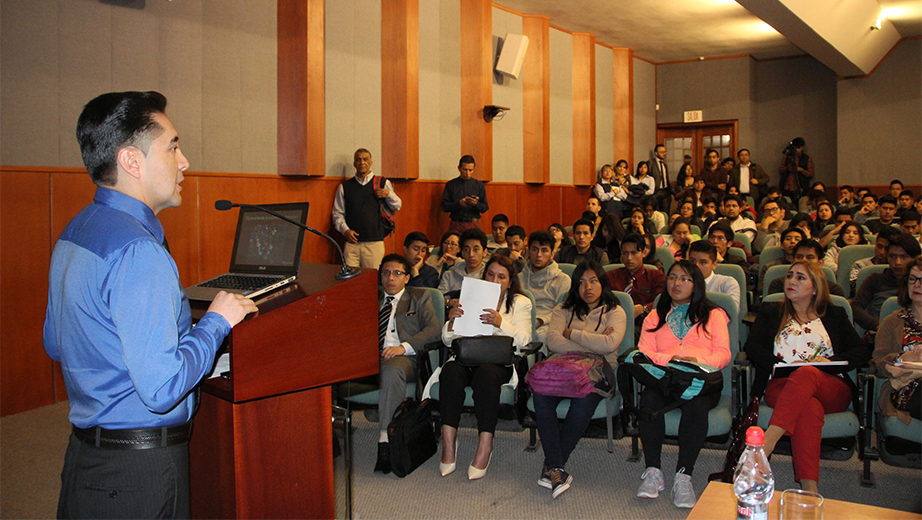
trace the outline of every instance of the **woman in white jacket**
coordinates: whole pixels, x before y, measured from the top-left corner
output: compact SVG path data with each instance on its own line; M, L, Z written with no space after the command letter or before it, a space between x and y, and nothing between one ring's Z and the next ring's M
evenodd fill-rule
M477 451L468 471L469 480L483 478L492 457L494 432L498 419L500 394L502 385L508 383L516 383L513 367L494 364L482 364L476 367L464 366L454 360L450 360L442 366L438 376L440 387L440 407L442 422L442 450L440 472L443 477L455 472L456 466L457 431L465 397L465 387L471 386L473 391L474 408L479 434ZM501 285L501 293L496 309L468 309L468 312L478 312L483 323L493 325L493 335L511 336L517 350L525 346L532 340L531 300L522 294L515 264L510 258L502 255L493 255L484 268L484 280ZM450 346L454 337L454 320L464 314L465 310L456 304L449 312L448 319L442 330L442 339L445 346Z

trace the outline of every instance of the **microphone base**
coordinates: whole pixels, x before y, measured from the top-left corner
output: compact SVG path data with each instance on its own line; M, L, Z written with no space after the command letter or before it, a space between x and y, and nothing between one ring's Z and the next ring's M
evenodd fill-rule
M355 277L362 273L360 270L352 267L350 267L344 264L342 267L341 271L337 273L334 277L338 280L347 280Z

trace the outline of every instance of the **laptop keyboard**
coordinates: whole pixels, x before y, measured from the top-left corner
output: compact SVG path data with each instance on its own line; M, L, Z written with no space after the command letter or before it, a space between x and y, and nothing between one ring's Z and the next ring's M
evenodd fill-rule
M281 277L269 276L264 277L258 276L245 276L226 274L200 284L199 287L225 288L243 291L251 291L260 289L279 281Z

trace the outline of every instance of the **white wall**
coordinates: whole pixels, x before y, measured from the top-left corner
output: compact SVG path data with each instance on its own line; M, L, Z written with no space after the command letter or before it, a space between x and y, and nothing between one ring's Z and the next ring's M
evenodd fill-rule
M596 71L596 162L595 166L597 171L603 164L614 164L614 117L613 112L614 84L613 49L600 45L595 45Z
M572 57L572 36L568 33L553 28L549 29L550 58L550 105L549 109L550 115L550 184L573 184L573 142Z
M376 0L338 0L334 2L326 2L325 11L325 142L326 176L350 176L355 173L352 165L354 152L358 147L367 148L375 158L381 155L381 19L380 2ZM387 178L389 173L376 171L373 164L373 170Z
M4 0L0 6L0 104L3 113L0 128L0 164L81 167L82 163L74 134L77 118L85 102L104 92L126 90L158 90L168 98L167 113L182 137L182 147L194 170L276 173L277 95L276 1L272 0L227 0L220 3L194 0L172 2L148 1L143 9L112 6L93 0Z
M428 0L419 3L419 141L420 179L448 180L458 175L457 164L461 156L460 85L460 3L456 0Z
M493 180L499 182L522 182L524 177L523 164L524 160L523 145L524 138L523 117L523 78L528 72L524 68L518 80L495 72L493 78L493 105L511 107L501 120L496 120L492 123L493 129ZM521 16L494 7L492 10L493 22L492 34L494 63L499 53L499 44L507 33L522 34L523 24Z
M648 62L634 58L633 62L634 116L634 160L628 171L634 172L636 164L640 161L649 159L652 148L656 141L656 126L657 122L656 101L656 66Z

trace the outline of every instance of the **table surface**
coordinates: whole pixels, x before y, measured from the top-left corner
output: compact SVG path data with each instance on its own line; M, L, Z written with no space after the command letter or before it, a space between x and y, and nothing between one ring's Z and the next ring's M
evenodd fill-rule
M720 482L711 482L699 498L695 506L687 517L687 520L699 519L701 520L736 519L736 507L737 500L731 484ZM824 499L824 517L828 519L922 519L922 515L907 512L829 499ZM769 520L776 520L780 519L780 501L783 490L776 489L772 501L769 506Z

